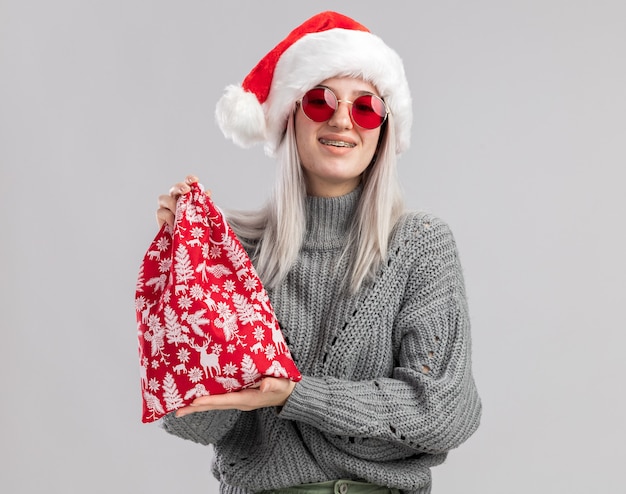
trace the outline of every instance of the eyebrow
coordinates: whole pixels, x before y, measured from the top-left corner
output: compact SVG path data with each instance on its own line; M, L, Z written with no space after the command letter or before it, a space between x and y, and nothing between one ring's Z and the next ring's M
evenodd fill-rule
M371 91L362 89L364 90L357 90L352 93L356 95L356 97L358 97L364 95L372 94L379 97L379 98L383 98L382 97ZM331 90L332 92L336 94L337 90L329 86L323 85L322 83L315 87L322 87Z

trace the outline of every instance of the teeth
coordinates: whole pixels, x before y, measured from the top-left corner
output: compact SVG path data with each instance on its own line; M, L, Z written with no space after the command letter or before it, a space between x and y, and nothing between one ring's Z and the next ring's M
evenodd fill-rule
M321 138L320 142L325 145L329 145L339 147L346 147L350 148L355 147L355 143L350 143L343 141L338 141L325 139Z

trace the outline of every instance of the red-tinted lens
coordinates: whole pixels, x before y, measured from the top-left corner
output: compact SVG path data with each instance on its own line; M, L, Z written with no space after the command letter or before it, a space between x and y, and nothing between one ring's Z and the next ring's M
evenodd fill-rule
M334 113L337 107L337 101L333 92L326 88L320 87L316 87L307 92L302 99L302 107L303 111L307 117L316 122L324 122L330 119Z
M356 125L365 129L375 129L382 125L386 118L387 114L386 107L382 99L375 95L371 94L366 94L358 97L353 103L348 102L351 106L350 110L352 119ZM302 107L303 111L308 118L316 122L326 122L332 117L338 106L338 101L335 95L330 89L323 87L316 87L307 92L302 99Z
M352 105L352 117L355 123L359 126L366 129L374 129L382 125L386 118L386 108L382 99L372 94L368 94L357 97Z

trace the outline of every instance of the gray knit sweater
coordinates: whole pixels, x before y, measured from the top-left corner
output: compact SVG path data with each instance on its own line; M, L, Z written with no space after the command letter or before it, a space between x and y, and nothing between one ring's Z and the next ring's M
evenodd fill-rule
M374 282L366 285L355 296L345 295L339 285L347 265L337 265L360 194L360 189L340 198L307 198L307 234L298 260L281 287L268 292L293 356L303 376L283 408L266 408L250 412L232 411L199 412L179 419L171 414L162 419L165 431L202 444L215 444L213 472L220 481L223 494L247 494L261 490L336 479L359 479L400 489L407 494L430 493L430 468L443 462L448 451L464 442L478 427L482 407L471 374L470 327L462 274L453 237L447 225L432 215L417 213L405 215L399 222L392 237L387 260Z

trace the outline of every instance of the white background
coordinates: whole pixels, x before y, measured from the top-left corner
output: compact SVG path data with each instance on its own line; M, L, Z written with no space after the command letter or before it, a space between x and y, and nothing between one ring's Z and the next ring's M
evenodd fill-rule
M260 207L274 178L274 167L260 147L242 151L223 138L213 120L214 106L226 84L239 83L260 58L298 24L322 9L340 10L368 26L403 56L414 99L413 146L399 161L408 207L428 210L446 219L455 233L465 271L473 324L475 377L485 406L479 431L434 471L434 493L555 493L622 492L626 410L623 378L625 349L624 172L626 161L626 5L622 0L593 0L345 2L140 0L0 0L0 326L0 450L0 491L10 493L132 493L217 492L210 470L211 449L168 436L156 426L142 424L133 291L140 260L157 230L154 215L157 196L188 173L197 173L223 208Z

